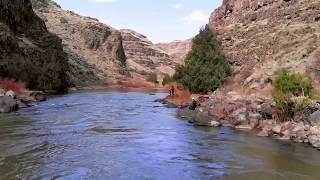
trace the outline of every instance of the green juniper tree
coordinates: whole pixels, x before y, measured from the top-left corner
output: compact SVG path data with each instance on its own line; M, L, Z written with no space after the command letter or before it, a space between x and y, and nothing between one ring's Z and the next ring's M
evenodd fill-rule
M199 93L205 93L216 90L217 88L221 86L227 76L229 76L231 73L230 67L224 55L219 42L217 39L217 34L210 30L207 24L206 28L201 29L199 34L193 39L192 44L192 50L188 54L185 61L185 66L176 66L176 72L174 75L174 79L179 83L192 92Z

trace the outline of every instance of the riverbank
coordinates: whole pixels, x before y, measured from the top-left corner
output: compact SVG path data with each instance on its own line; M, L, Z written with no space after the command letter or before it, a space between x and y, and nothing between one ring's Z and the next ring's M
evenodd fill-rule
M187 119L188 121L196 126L201 126L216 127L225 126L237 129L243 131L250 131L261 137L269 137L285 141L292 141L302 143L307 143L320 150L320 106L319 102L314 102L308 107L306 111L297 115L290 121L279 121L275 115L275 104L271 98L267 96L255 95L242 95L236 92L231 92L225 93L218 90L202 99L201 104L195 111L189 111L188 109L184 108L178 110L177 115L180 118Z

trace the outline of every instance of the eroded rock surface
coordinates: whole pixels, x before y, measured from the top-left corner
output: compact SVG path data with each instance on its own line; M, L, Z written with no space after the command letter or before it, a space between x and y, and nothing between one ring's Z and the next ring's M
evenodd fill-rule
M239 71L240 80L239 83L254 87L255 88L261 89L260 85L266 83L270 77L272 78L275 72L282 68L287 68L293 71L310 75L314 80L319 80L319 73L320 51L319 47L320 41L320 0L224 0L222 6L212 13L209 24L212 29L217 30L225 52L230 61L235 71Z
M122 38L120 32L111 27L99 22L97 19L81 16L71 11L65 11L57 4L49 0L32 0L35 11L41 18L45 20L47 26L50 31L56 34L62 39L64 50L68 55L70 67L69 75L73 84L77 86L87 86L105 83L111 84L125 78L125 74L126 59L122 44Z
M43 20L34 13L30 0L1 0L0 3L0 77L5 78L9 78L19 80L25 82L28 87L32 89L53 90L65 90L68 86L68 79L66 74L69 68L66 55L63 51L61 41L57 36L47 30L46 26Z

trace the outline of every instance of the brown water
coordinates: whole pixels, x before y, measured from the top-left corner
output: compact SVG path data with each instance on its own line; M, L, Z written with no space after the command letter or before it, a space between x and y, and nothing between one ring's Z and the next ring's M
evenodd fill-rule
M0 115L0 179L139 179L269 179L320 179L320 152L306 145L278 141L266 138L260 138L248 133L241 132L226 128L215 129L205 128L196 128L184 121L175 118L175 109L171 109L152 101L165 95L161 93L152 94L133 92L87 92L85 93L76 93L52 98L31 108L22 110L16 113Z

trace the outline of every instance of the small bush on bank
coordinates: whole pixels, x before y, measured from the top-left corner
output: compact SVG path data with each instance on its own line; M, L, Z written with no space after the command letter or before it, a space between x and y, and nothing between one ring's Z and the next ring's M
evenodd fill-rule
M295 104L294 111L295 113L302 112L308 108L311 103L311 100L309 98L303 97L302 98L296 99Z
M163 86L170 83L175 81L173 77L167 74L166 74L163 79L162 84Z
M287 70L282 70L277 73L274 83L274 87L278 90L282 91L284 93L290 93L295 96L309 96L312 89L312 83L311 79L305 77L299 74L292 73Z
M25 84L20 81L9 80L5 79L6 80L0 80L0 88L2 88L8 91L9 90L11 90L19 94L25 89Z
M311 102L310 97L309 97L312 93L313 88L311 79L310 79L299 74L292 73L287 70L280 70L277 74L273 83L275 90L273 93L273 98L276 104L276 110L278 118L282 121L292 120L295 114L303 111L308 108Z
M155 84L158 84L159 82L157 76L157 74L155 73L153 73L149 75L146 80L149 82L151 82Z
M207 26L199 31L201 32L193 39L192 44L192 50L189 52L185 61L185 66L180 66L182 65L176 67L176 72L173 77L177 82L181 84L191 92L200 93L206 93L212 91L214 91L222 85L226 77L231 76L231 71L228 63L224 55L216 34Z

